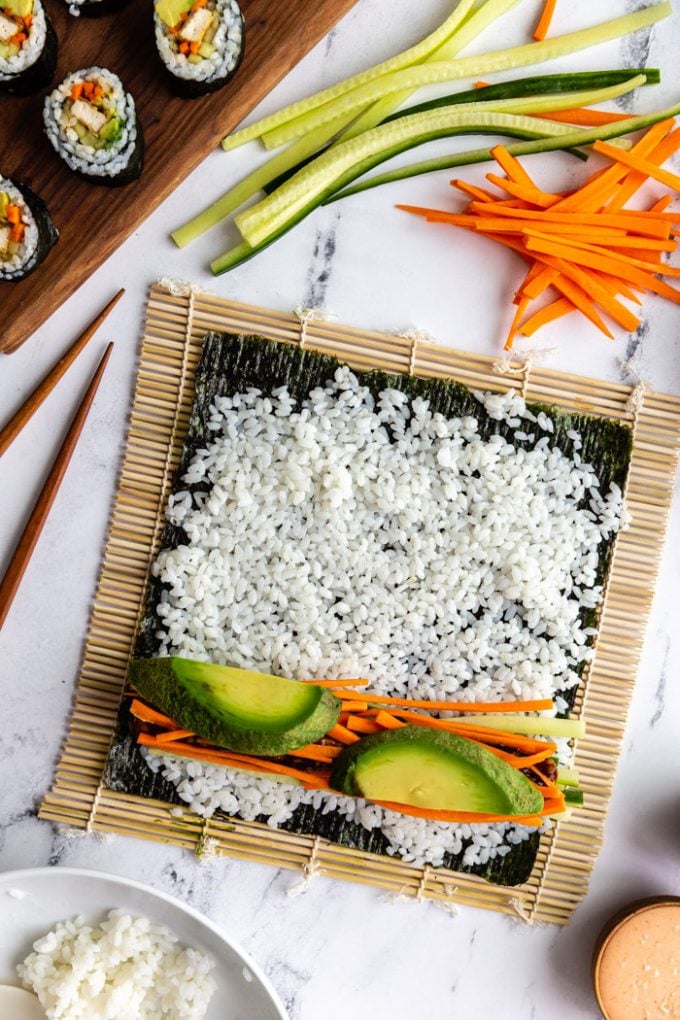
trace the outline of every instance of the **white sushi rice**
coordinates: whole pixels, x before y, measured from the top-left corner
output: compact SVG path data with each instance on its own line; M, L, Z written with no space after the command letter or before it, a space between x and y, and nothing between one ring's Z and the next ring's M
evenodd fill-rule
M32 20L27 40L15 56L7 58L0 57L0 82L8 81L32 67L41 55L45 45L47 28L45 10L40 0L35 0Z
M138 130L134 99L124 88L117 75L101 66L77 70L70 74L46 97L44 105L44 122L47 136L56 151L71 170L96 177L113 178L126 168L135 150ZM64 105L70 98L72 87L85 79L100 85L110 95L123 128L119 138L106 147L99 149L83 144L75 129L76 120Z
M161 552L152 570L164 585L157 611L160 656L173 654L300 678L363 676L375 691L409 697L476 701L547 698L578 684L580 664L592 657L591 632L581 624L580 611L596 607L602 595L597 576L600 543L618 531L625 516L621 491L615 484L603 493L593 467L551 445L554 421L542 411L535 422L543 436L530 447L516 448L498 433L483 440L475 417L448 419L430 410L426 401L386 389L377 401L348 368L341 368L298 407L284 387L265 397L257 389L215 401L210 420L213 440L192 458L183 480L187 488L170 499L168 518L185 531L185 543ZM197 763L163 762L163 769L184 800L203 815L219 809L246 817L266 816L272 825L280 824L300 802L327 803L329 798ZM395 853L420 862L440 863L445 847L465 845L466 863L482 863L521 837L517 826L445 826L371 809L372 825L379 824ZM533 417L517 394L477 394L491 418L518 428Z
M18 206L21 210L21 219L25 227L24 235L18 251L10 258L6 260L0 259L0 280L10 280L23 275L25 268L36 255L39 241L39 228L22 192L8 179L0 176L0 191L7 194L12 204Z
M215 50L211 56L194 63L178 50L178 41L158 15L154 13L156 42L160 56L170 73L179 78L191 81L210 82L217 79L223 79L234 70L239 61L243 44L243 22L241 10L236 0L209 0L206 8L218 14L218 26L213 42Z
M99 927L88 926L82 917L58 923L55 928L34 943L33 952L16 970L25 987L35 993L50 1020L162 1020L203 1020L216 986L213 974L214 962L196 949L179 945L175 936L166 928L142 916L135 916L113 909Z

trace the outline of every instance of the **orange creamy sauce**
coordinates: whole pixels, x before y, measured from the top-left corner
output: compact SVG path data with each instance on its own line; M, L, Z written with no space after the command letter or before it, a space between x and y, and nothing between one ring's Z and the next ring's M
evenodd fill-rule
M607 942L600 960L598 987L600 998L608 1020L680 1020L680 905L667 905L661 904L646 909L630 917L617 928Z

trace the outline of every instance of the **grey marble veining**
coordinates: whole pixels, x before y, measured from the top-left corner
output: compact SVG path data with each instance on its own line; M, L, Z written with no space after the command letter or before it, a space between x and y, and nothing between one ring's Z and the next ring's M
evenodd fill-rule
M598 927L627 900L660 892L680 893L680 787L672 771L659 783L660 769L677 758L677 720L680 716L680 633L677 626L677 594L680 589L680 500L674 504L659 584L602 849L589 894L568 929L528 928L519 921L462 907L455 917L433 904L397 901L367 887L314 879L304 894L288 896L299 877L286 871L228 860L197 861L177 848L119 838L111 840L65 832L35 819L36 806L51 780L64 735L123 444L145 294L153 277L188 277L223 295L288 310L298 305L322 305L350 324L401 331L417 325L448 344L495 355L508 323L508 299L523 271L511 257L482 240L428 227L393 209L396 202L453 206L448 173L410 180L321 210L259 258L217 281L204 270L208 261L231 243L230 231L219 228L182 253L170 243L167 232L250 170L259 157L253 145L229 154L215 152L16 356L0 359L0 418L13 411L75 333L122 284L129 292L103 330L0 464L0 570L4 565L79 396L107 338L117 341L112 361L77 453L0 639L0 869L44 865L89 867L133 877L186 900L217 921L263 964L295 1020L414 1020L531 1019L583 1020L597 1016L589 986L589 958ZM384 57L431 29L451 7L442 0L363 0L262 105L268 111ZM643 325L634 337L610 343L572 317L540 334L534 346L557 349L548 362L552 366L613 381L625 378L621 363L635 354L639 372L660 389L680 392L680 321L677 308L654 297L645 301ZM666 105L680 98L680 10L670 20L634 42L611 43L558 62L564 68L635 66L645 59L664 70L662 84L639 95L639 109ZM475 45L474 52L525 41L541 7L538 0L527 0ZM554 30L568 31L644 4L619 0L560 3ZM531 169L548 186L567 186L585 172L580 164L549 156L532 158ZM474 167L459 175L482 184L486 167Z

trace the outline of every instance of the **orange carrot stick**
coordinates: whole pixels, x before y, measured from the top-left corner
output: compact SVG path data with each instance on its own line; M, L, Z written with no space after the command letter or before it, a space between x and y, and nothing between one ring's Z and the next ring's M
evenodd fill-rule
M529 826L539 826L543 823L540 815L497 815L473 812L455 811L446 811L428 808L422 808L395 802L385 801L373 801L379 806L399 813L441 822L462 823L473 824L477 823L484 824L510 821Z
M351 744L357 742L360 738L345 726L337 722L332 728L328 730L327 735L332 738L343 744Z
M409 708L428 709L432 711L481 712L498 713L509 712L513 713L551 710L554 706L552 699L540 699L519 701L499 702L441 701L400 698L374 694L370 692L355 693L344 692L342 696L352 702L356 699L373 704L395 705Z
M134 716L142 721L171 728L176 728L175 724L172 719L147 705L135 697L130 705L130 711Z
M381 726L371 719L365 719L354 715L350 715L346 725L347 729L354 733L365 734L373 734L381 731Z
M517 304L516 310L511 323L504 345L504 350L511 350L514 340L520 325L521 320L525 313L530 303L530 298L523 296Z
M539 190L535 183L518 160L509 153L505 146L499 144L490 150L490 153L510 180L531 190Z
M407 724L397 719L396 719L394 715L384 710L378 710L375 716L376 723L383 729L393 729L402 727Z
M532 117L582 126L602 126L628 119L630 115L597 110L586 108L575 108L561 111L553 111L549 113L531 113Z
M532 336L535 332L543 326L564 316L575 310L575 307L571 301L564 297L560 297L535 313L522 324L519 330L521 334L528 337Z
M644 158L636 154L632 150L628 152L617 148L601 141L596 141L593 146L594 150L619 164L639 172L649 178L653 178L677 191L680 191L680 176L657 166L655 162Z
M541 15L537 24L534 30L533 37L535 41L541 41L546 38L548 32L554 15L556 4L556 0L545 0Z

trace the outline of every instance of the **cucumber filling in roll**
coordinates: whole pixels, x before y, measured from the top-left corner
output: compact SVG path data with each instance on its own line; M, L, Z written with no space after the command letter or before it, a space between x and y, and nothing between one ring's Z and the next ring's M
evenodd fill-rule
M45 257L57 239L57 234L43 202L27 188L19 185L7 178L0 176L0 280L19 280L28 275Z
M40 0L0 0L0 90L26 94L36 91L48 84L53 74L56 63L56 37Z
M180 95L195 96L205 94L223 86L238 68L243 51L244 23L240 8L236 0L158 0L155 4L155 26L157 46L163 63L173 79L173 86Z
M125 183L138 177L142 169L142 137L132 96L126 93L118 77L106 69L96 67L75 72L67 77L45 100L44 117L47 135L56 151L72 170L85 176L106 183Z

